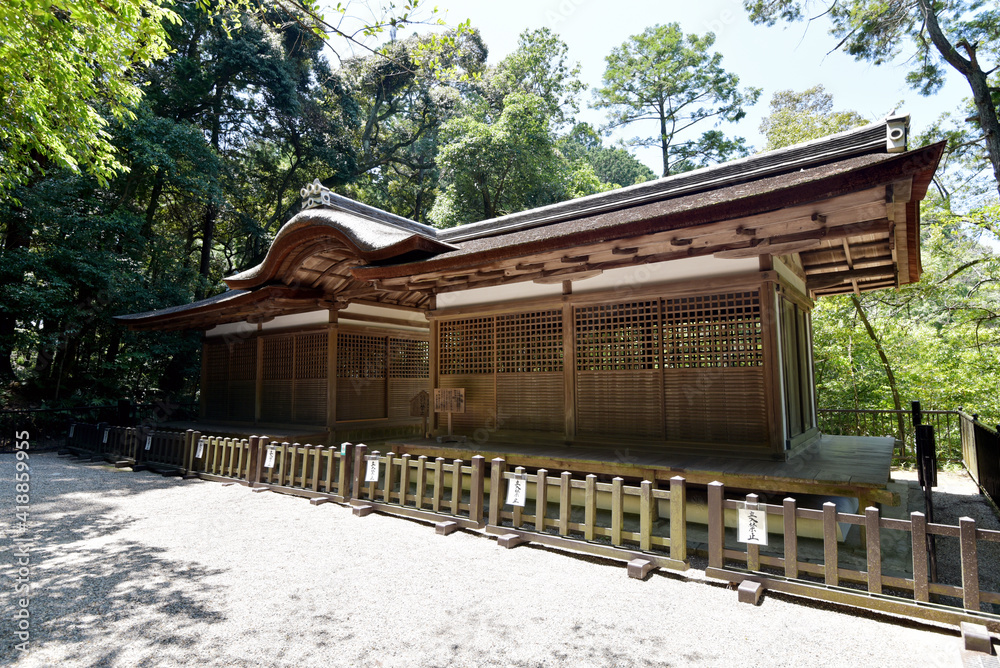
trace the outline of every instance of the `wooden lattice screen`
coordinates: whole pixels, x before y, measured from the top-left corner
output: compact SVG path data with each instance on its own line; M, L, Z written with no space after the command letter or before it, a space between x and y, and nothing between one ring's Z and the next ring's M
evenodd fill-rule
M465 388L466 413L453 415L453 427L460 432L474 434L478 429L495 426L496 408L496 397L494 376L495 368L495 335L494 316L445 321L439 324L439 386L443 388Z
M325 424L327 416L328 350L329 332L324 331L298 334L295 338L295 351L293 393L293 422L303 424Z
M339 332L337 363L337 420L347 420L374 419L387 417L387 336Z
M270 423L325 424L327 408L327 344L329 335L326 331L296 334L274 335L262 338L262 380L261 421Z
M228 414L229 348L223 341L205 343L203 352L204 382L201 389L205 410L205 418L210 419L226 420Z
M257 357L257 343L255 339L244 339L228 343L229 356L228 383L228 403L226 419L241 422L253 422L255 414Z
M501 429L562 432L565 424L564 414L565 402L563 367L563 330L561 310L547 310L496 316L496 376L498 425Z
M664 299L663 344L666 433L669 440L692 442L708 442L738 445L764 445L768 439L765 394L760 294L756 290L692 297Z
M575 308L577 430L579 434L597 434L651 437L664 437L660 351L660 300L645 300L607 305L583 306Z
M422 340L393 338L389 337L389 417L402 419L410 417L409 409L411 399L422 390L429 390L429 342Z

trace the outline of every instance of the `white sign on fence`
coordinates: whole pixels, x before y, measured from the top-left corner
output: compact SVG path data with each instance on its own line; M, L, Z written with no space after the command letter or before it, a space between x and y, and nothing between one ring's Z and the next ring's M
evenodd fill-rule
M204 440L199 440L195 457L199 459L203 457L205 445L206 444Z
M506 504L508 505L524 507L526 504L527 474L518 474L514 473L508 481Z
M762 510L743 508L738 511L739 516L738 521L738 541L740 542L767 546L768 543L767 524L766 512Z
M75 424L72 424L70 427L69 433L69 437L72 438L74 434L75 426Z
M105 429L103 435L103 442L105 445L108 441L109 432L110 430L109 429Z
M366 463L366 467L365 482L378 482L379 478L379 455L365 455Z
M151 449L151 445L152 437L148 435L146 441L145 446L145 450L148 450L147 451Z
M340 453L342 456L346 455L347 451L347 446L350 444L347 442L343 442L340 447Z
M276 448L272 447L268 447L266 456L264 464L264 467L270 469L274 467L275 459Z

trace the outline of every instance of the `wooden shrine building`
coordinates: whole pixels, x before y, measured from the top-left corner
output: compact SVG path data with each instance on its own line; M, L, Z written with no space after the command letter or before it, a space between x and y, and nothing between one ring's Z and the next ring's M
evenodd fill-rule
M606 472L631 464L645 474L659 466L667 478L697 458L712 457L711 469L766 474L765 467L787 465L807 450L821 459L831 482L853 477L822 458L840 447L845 462L863 460L870 444L821 436L817 428L809 313L819 296L898 287L920 279L919 208L944 147L940 144L907 151L908 117L901 116L822 139L642 184L441 231L336 195L315 183L303 189L304 208L280 229L263 263L225 280L230 291L192 304L118 318L134 330L204 330L200 408L204 423L240 433L293 433L330 442L396 439L413 451L522 452L526 464L571 466L577 452ZM455 433L468 437L465 444L440 445L422 436L422 418L411 416L411 401L422 389L465 388L465 412L453 415ZM873 475L886 483L891 443ZM440 414L430 427L440 435L447 424Z

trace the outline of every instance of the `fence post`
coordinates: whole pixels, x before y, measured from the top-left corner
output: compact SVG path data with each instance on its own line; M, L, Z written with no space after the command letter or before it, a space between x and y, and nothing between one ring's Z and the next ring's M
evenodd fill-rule
M760 546L755 543L747 543L746 547L747 551L747 570L752 571L760 571ZM759 495L750 492L746 497L746 507L751 508L755 510L759 508ZM767 531L766 511L765 513L765 524L764 531Z
M839 586L837 528L836 524L837 508L833 502L824 502L823 507L824 575L826 584L832 586Z
M362 495L362 486L364 482L365 468L365 457L367 453L367 446L364 444L359 444L354 447L354 467L352 479L352 498L360 500Z
M260 461L259 450L259 444L263 437L256 435L251 435L248 442L247 482L249 487L253 487L260 481L260 474L259 465Z
M484 477L485 458L481 455L477 455L472 458L472 479L470 485L470 519L482 525L483 521Z
M686 482L684 477L675 476L670 479L670 554L671 558L682 562L687 560L686 517ZM654 509L657 502L654 498Z
M354 444L347 442L341 443L341 452L340 469L338 472L338 486L337 493L343 498L345 502L353 498L353 492L351 488L353 484L353 478L352 474L355 448Z
M623 517L623 478L619 477L614 477L612 481L611 512L612 515L611 538L612 545L619 546L622 544Z
M724 520L723 496L724 484L718 481L713 481L707 485L708 501L708 509L709 567L722 569L724 562L724 533L725 529Z
M491 465L491 486L490 495L489 522L489 526L499 527L501 523L500 515L503 499L504 474L506 469L506 464L504 458L493 458Z
M194 442L192 439L194 432L191 428L185 431L185 442L181 467L183 476L186 476L190 471L193 464Z
M865 517L866 539L868 591L873 594L882 594L882 567L879 516L878 508L870 506L864 509Z
M961 569L962 577L963 602L965 609L979 611L980 607L980 597L978 571L976 528L975 520L969 517L959 517Z
M640 549L643 551L649 551L651 547L652 515L652 506L655 501L652 496L652 482L648 480L643 480L640 484ZM671 542L674 540L671 534Z
M798 578L797 512L797 504L794 498L788 497L783 500L783 532L784 554L784 573L787 578Z

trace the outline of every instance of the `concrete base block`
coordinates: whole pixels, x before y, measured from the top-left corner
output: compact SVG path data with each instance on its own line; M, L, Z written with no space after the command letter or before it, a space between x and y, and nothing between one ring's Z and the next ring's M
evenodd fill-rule
M185 480L197 479L200 477L196 474L193 473L183 474L182 478Z
M746 580L741 582L738 588L738 601L744 603L748 603L754 605L758 604L765 587L760 583Z
M967 622L961 622L960 626L963 643L965 649L970 651L988 654L992 654L992 640L989 631L985 625L980 625Z
M236 484L238 483L232 482L224 482L226 483L221 483L221 486L226 487L231 486Z
M505 548L510 549L515 547L524 543L530 542L529 540L517 534L504 534L498 538L498 545Z
M360 517L364 517L374 512L374 507L370 505L358 505L353 507L352 511L354 516Z
M131 468L133 472L139 472L144 471L151 470L150 467L142 464L133 464Z
M252 494L253 493L257 493L269 491L269 487L255 487L251 489Z
M460 528L457 522L451 521L443 521L445 522L440 522L435 525L435 530L436 534L447 536L456 531Z
M124 460L121 460L113 462L113 466L117 469L130 467L130 462Z
M643 579L647 576L649 572L655 568L653 563L644 559L637 558L628 562L627 569L628 577L636 579Z
M312 505L317 506L332 502L330 498L321 497L310 498L309 503Z

